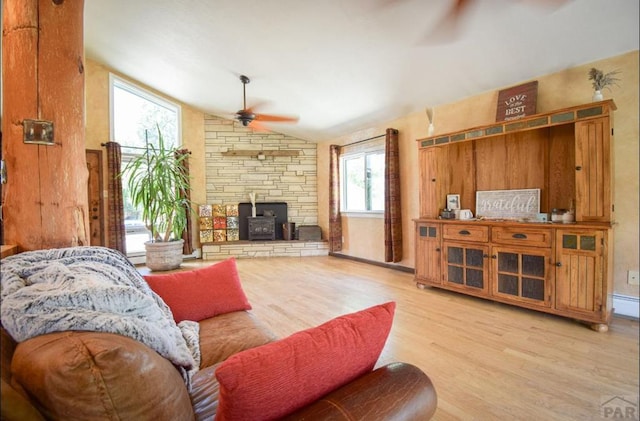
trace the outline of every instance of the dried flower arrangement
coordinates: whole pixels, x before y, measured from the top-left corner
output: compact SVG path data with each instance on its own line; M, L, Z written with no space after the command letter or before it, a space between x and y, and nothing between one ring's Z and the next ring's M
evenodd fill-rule
M591 68L588 74L589 76L589 80L593 80L592 85L595 91L600 91L605 88L610 89L609 86L614 85L618 86L616 82L620 80L614 76L620 73L620 71L614 71L604 74L602 71L595 68Z

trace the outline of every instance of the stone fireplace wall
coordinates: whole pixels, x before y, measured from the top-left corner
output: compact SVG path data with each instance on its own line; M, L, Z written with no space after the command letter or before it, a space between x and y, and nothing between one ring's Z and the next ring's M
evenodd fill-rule
M206 194L207 204L236 204L250 201L249 192L256 192L256 202L286 202L288 206L288 219L298 225L318 225L317 184L317 144L278 133L266 132L254 132L233 121L210 115L205 115L205 142ZM259 160L255 157L237 156L222 156L223 151L235 150L265 150L297 150L300 154L296 157L267 157L263 160Z

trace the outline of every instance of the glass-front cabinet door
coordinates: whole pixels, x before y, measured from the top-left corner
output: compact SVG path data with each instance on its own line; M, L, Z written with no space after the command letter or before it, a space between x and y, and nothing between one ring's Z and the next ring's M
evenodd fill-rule
M455 288L464 289L466 293L478 295L488 295L488 281L489 267L488 263L489 253L488 255L489 247L485 245L469 243L443 242L443 281L447 286Z
M494 246L492 250L492 271L493 275L492 290L492 295L522 303L524 302L538 306L550 307L552 303L553 272L551 262L551 249L521 248Z

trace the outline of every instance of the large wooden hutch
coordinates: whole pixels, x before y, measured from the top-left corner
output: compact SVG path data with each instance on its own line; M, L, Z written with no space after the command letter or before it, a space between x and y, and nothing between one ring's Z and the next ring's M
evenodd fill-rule
M418 286L433 286L571 318L588 323L597 331L607 331L612 311L612 224L614 211L612 182L613 100L583 105L418 140L420 189L420 217L415 220L415 275ZM462 208L471 209L475 216L477 190L540 189L540 212L551 213L553 208L566 208L575 202L575 222L566 224L505 219L501 220L447 220L438 218L445 205L447 194L459 194Z

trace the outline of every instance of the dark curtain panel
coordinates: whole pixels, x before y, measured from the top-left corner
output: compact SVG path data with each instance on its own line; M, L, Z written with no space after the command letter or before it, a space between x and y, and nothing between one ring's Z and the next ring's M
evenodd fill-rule
M126 234L124 220L124 209L122 191L122 180L120 176L122 158L120 145L116 142L108 142L104 145L107 152L108 174L107 172L108 182L108 208L107 231L108 244L110 248L114 249L126 254Z
M340 191L339 168L339 162L340 146L336 145L330 145L329 196L329 249L331 252L342 251L342 229L340 209Z
M398 134L398 130L390 128L386 130L385 151L385 203L384 220L385 242L385 262L398 262L402 260L402 229L401 206L400 176Z
M193 234L192 223L191 198L190 189L181 191L181 197L187 199L187 204L185 209L187 220L186 226L182 236L184 241L183 250L183 254L188 255L192 254L194 250L193 247ZM176 158L185 155L185 158L180 162L183 173L189 178L190 173L189 164L189 156L190 152L186 149L176 151Z

